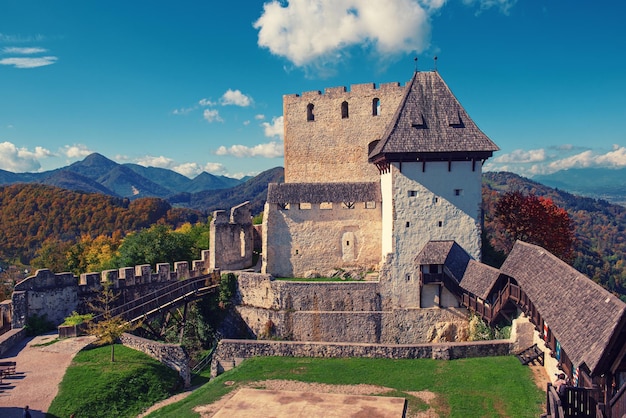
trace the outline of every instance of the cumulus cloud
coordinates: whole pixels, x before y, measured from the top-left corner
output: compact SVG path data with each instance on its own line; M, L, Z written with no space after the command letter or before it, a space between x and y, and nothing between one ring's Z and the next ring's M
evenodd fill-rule
M203 165L193 162L189 162L173 166L172 170L177 172L190 178L194 178L195 177L203 172L214 174L225 174L225 167L220 163L214 163L210 162Z
M216 150L216 154L222 156L229 155L241 158L250 157L255 157L274 158L283 156L283 144L272 141L271 143L260 144L250 147L243 145L234 145L229 147L221 146Z
M163 156L153 156L147 155L142 157L135 160L136 164L143 165L141 166L148 167L167 168L169 169L173 167L174 161L170 158Z
M252 103L252 98L244 94L239 90L234 90L228 89L223 95L220 100L220 104L224 106L229 105L234 105L242 107L249 107Z
M445 0L389 0L383 3L366 0L291 0L287 2L275 0L265 4L262 15L254 24L254 28L258 29L258 45L269 49L272 54L284 57L297 66L304 66L320 59L332 61L341 56L343 50L352 46L359 45L371 48L381 55L386 56L414 51L420 52L428 48L430 35L430 15L443 6Z
M61 151L66 157L71 158L82 158L87 156L95 152L89 149L85 145L81 144L75 144L73 145L67 145L63 147Z
M278 117L274 117L271 123L264 122L260 125L264 128L264 133L266 137L278 137L282 140L284 136L284 131L283 116Z
M29 150L26 148L19 148L10 142L2 142L0 145L0 167L1 169L13 172L30 172L37 171L42 167L38 159L49 157L53 155L50 151L42 147L35 147L34 151Z
M546 153L544 149L528 150L517 149L510 153L499 156L493 159L493 163L525 163L545 161L546 157Z
M59 59L54 56L45 56L43 57L12 57L4 58L0 59L0 65L4 65L13 66L16 68L33 68L45 66L53 64Z
M203 118L209 122L209 123L216 122L223 122L223 120L220 116L218 110L212 109L205 109L203 113Z
M217 104L209 99L203 98L204 99L200 99L198 102L199 105L204 107L209 106L213 106Z
M541 174L550 174L558 171L575 168L619 168L626 167L626 146L614 145L610 151L585 149L581 151L581 147L567 145L551 146L547 148L558 152L549 153L542 149L532 150L516 150L511 153L496 157L489 161L484 167L485 171L510 171L524 176L531 177Z

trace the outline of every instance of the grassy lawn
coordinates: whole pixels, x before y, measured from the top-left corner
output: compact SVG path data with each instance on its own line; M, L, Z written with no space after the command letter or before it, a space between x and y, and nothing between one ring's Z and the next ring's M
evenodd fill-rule
M405 393L426 390L436 393L436 399L430 404L441 417L538 417L543 410L544 395L533 382L532 371L512 356L501 357L479 358L445 361L425 359L411 360L372 359L326 359L269 357L249 359L236 368L202 386L182 401L167 406L151 414L150 417L199 417L193 410L195 406L209 404L234 389L252 382L270 379L280 379L347 385L363 383L396 389L387 396L402 396L409 400L409 415L430 408L423 400ZM225 385L225 381L234 381L232 386Z
M173 394L182 384L176 372L144 354L121 345L115 345L116 362L110 363L111 347L107 346L80 351L73 360L60 385L58 394L50 406L47 417L69 417L73 412L78 417L128 417L137 416L145 408Z

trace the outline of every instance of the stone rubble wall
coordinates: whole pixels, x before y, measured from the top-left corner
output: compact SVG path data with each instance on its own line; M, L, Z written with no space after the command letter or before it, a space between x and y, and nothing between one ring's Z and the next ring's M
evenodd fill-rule
M238 288L235 309L254 335L261 338L273 337L299 341L355 342L366 343L409 344L466 340L469 334L468 323L468 313L465 308L395 309L389 306L381 295L379 282L356 281L352 282L296 282L275 280L269 275L243 272L238 275Z
M27 317L34 315L45 316L57 326L74 311L81 313L87 313L89 302L95 298L101 290L104 283L110 283L115 291L120 296L116 303L122 304L135 299L169 284L173 281L196 277L208 272L209 263L208 259L209 251L205 249L202 253L202 260L193 260L191 270L187 262L176 262L172 272L168 263L157 264L155 273L149 265L122 268L118 270L108 270L98 273L83 273L78 277L69 272L61 273L55 273L47 269L37 270L35 274L16 284L11 300L12 318L12 328L22 328L26 323Z
M131 334L125 333L120 338L122 344L129 347L142 352L157 360L172 369L178 372L184 383L184 387L190 387L191 383L191 371L189 365L189 357L187 352L180 345L174 344L167 344L158 342L135 336Z
M254 244L254 227L252 223L252 219L249 202L245 202L232 208L231 207L230 218L225 210L214 211L210 225L210 267L225 270L238 270L251 267L252 265Z
M376 358L405 359L429 358L441 360L446 360L475 357L498 356L509 355L511 351L511 341L503 340L451 343L433 344L416 344L400 345L317 342L235 340L234 340L223 340L219 342L211 364L211 376L214 377L237 366L245 359L260 356L280 356L326 358L348 358L353 357Z

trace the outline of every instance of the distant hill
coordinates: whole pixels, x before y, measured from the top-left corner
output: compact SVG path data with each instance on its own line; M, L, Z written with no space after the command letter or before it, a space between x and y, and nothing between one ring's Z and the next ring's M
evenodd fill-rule
M605 200L578 196L562 190L553 188L532 180L507 172L488 172L483 174L483 205L485 216L485 231L488 236L493 225L491 221L495 203L494 196L490 191L501 193L512 190L520 190L526 193L532 193L552 199L555 204L566 209L574 225L578 242L575 251L576 257L572 264L578 270L610 290L621 295L626 295L626 208L620 205L612 204Z
M97 153L88 155L83 161L78 161L66 167L39 173L16 173L0 170L0 185L5 185L21 183L38 183L78 191L103 193L112 196L133 199L144 197L153 197L164 198L184 192L191 193L230 188L243 183L243 181L223 176L217 176L204 172L192 179L168 169L153 167L145 167L135 164L119 164Z
M232 207L249 200L252 213L256 215L262 212L266 201L268 184L280 182L284 182L284 170L281 166L265 171L242 184L227 189L211 191L204 191L196 193L183 193L173 196L168 199L173 205L184 207L208 213L218 210L228 210Z
M626 206L626 168L617 169L601 168L583 168L579 169L571 169L559 171L552 174L535 176L533 179L540 183L579 195L603 199L616 204Z

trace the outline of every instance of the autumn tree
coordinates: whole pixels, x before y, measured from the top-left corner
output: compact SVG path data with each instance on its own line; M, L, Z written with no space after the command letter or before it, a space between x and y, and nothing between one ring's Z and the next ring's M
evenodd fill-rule
M132 324L120 316L112 316L112 309L117 298L110 284L108 282L104 284L102 289L95 300L89 304L92 311L97 315L89 324L87 333L97 338L96 344L101 345L111 345L111 362L115 362L115 343L123 333L133 330L142 325L140 323Z
M495 247L509 253L515 241L520 240L533 244L541 246L563 260L569 261L573 254L575 239L572 223L566 210L555 205L551 199L532 194L524 195L520 190L504 193L497 201L495 209L495 220L497 224L496 233L494 239Z

